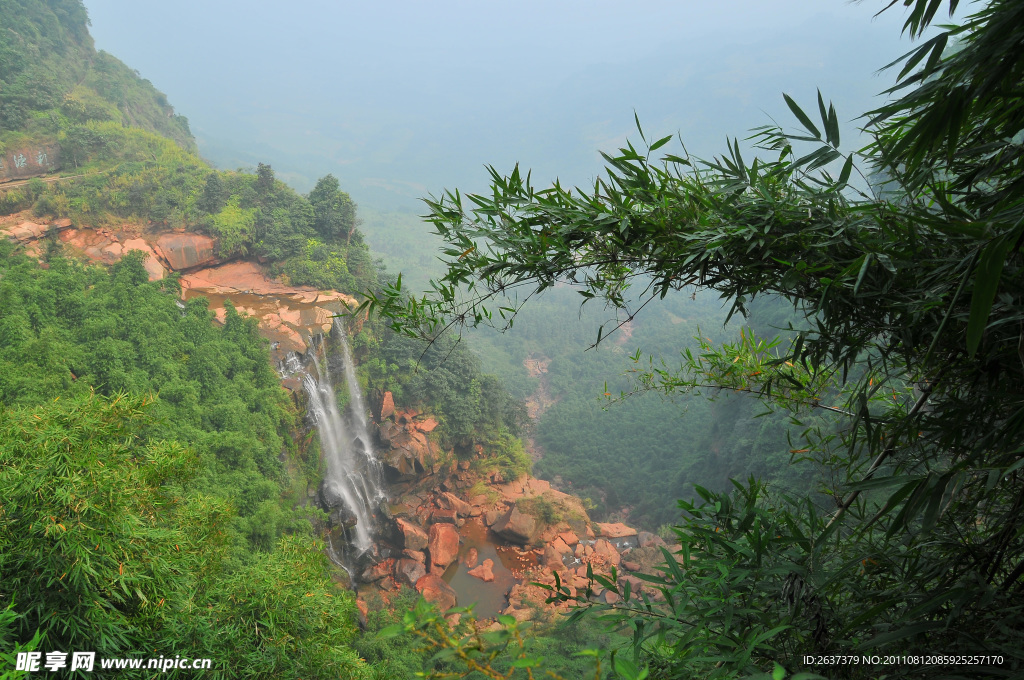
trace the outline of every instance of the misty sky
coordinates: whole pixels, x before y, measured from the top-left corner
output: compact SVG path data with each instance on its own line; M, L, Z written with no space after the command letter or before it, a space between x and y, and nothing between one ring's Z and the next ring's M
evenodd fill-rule
M874 75L876 70L909 49L911 43L900 39L901 7L871 19L883 3L871 0L858 4L829 0L526 1L507 3L456 1L358 3L316 0L290 2L194 0L158 3L129 0L86 0L97 47L114 54L165 92L178 112L187 116L205 157L224 169L270 162L280 177L306 192L318 176L333 172L358 201L385 209L409 204L417 197L446 188L481 189L486 182L485 163L507 172L518 161L544 183L557 176L570 183L585 182L602 169L597 149L614 150L627 136L635 140L634 108L649 136L680 132L691 152L708 157L724 148L725 135L740 135L773 117L789 126L793 123L780 94L785 91L813 109L818 86L847 121L873 105L871 96L887 87L893 74Z

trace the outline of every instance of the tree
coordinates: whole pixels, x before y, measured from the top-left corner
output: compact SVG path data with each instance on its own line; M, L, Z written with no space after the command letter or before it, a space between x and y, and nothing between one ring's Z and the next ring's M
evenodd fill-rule
M215 171L208 175L205 182L203 191L197 202L197 206L202 210L211 214L216 214L223 208L229 196L229 192L219 172Z
M314 209L314 227L326 241L349 241L356 226L356 206L347 193L341 191L339 182L331 173L319 179L315 187L310 193L308 198Z
M790 343L743 334L736 342L686 353L680 366L636 355L635 390L677 391L727 388L755 395L769 408L788 410L798 423L820 413L835 422L807 428L792 455L814 458L834 471L836 482L822 490L835 501L821 508L809 499L776 498L753 479L731 496L700 491L703 503L682 503L681 556L666 554L661 603L641 598L608 579L601 584L626 596L625 604L594 606L634 632L634 653L661 677L724 677L770 669L772 660L798 670L805 654L997 654L1002 661L972 668L969 674L1013 674L1024 670L1024 484L1024 357L1020 348L1024 330L1022 134L1024 119L1024 4L991 0L959 26L945 28L904 56L891 103L864 116L872 144L852 154L841 147L837 112L819 94L817 123L788 95L785 100L803 129L796 134L766 125L753 138L770 159L745 162L735 141L723 156L704 162L679 153L655 157L672 136L649 141L636 121L644 145L606 156L608 174L588 189L536 188L517 168L506 177L491 168L491 194L464 196L454 191L426 201L436 232L445 239L448 271L427 297L407 298L398 283L369 295L364 307L383 315L398 332L433 340L449 328L487 324L510 326L524 301L557 284L575 286L584 301L601 300L617 312L615 329L667 294L693 288L717 291L742 316L756 296L778 296L790 302L802 319ZM920 38L943 4L938 0L909 0L905 31ZM956 672L950 668L907 665L884 673L928 675ZM865 677L881 668L828 667L836 676ZM884 192L865 185L867 176L890 177Z
M261 199L266 200L269 198L274 189L275 183L275 176L271 166L260 162L257 166L255 188L258 195Z

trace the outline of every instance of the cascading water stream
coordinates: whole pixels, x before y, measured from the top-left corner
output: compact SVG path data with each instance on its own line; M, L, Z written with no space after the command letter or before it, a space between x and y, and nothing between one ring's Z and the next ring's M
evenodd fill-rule
M303 377L303 386L309 398L309 411L315 422L326 467L323 489L324 500L331 507L343 506L356 520L353 531L349 534L352 546L359 555L372 548L375 513L385 495L381 487L381 466L375 457L368 428L364 402L357 380L344 328L336 322L330 336L325 336L311 354L316 373L307 372ZM349 395L348 423L340 411L329 368L328 342L339 342Z

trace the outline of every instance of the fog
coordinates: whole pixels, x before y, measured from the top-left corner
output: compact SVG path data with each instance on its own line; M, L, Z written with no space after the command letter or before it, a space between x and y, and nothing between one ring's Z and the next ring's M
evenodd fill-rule
M298 0L294 2L182 0L171 4L119 0L86 0L97 48L113 53L166 93L178 112L188 117L203 156L221 168L251 167L260 161L271 163L280 178L306 192L322 174L334 173L358 202L385 210L416 206L415 198L447 188L478 190L486 185L485 163L507 172L517 162L533 171L537 181L585 182L602 170L598 149L613 150L628 137L636 141L634 110L649 136L679 133L692 153L707 157L724 149L726 135L739 136L773 118L791 127L795 122L780 96L784 91L814 110L816 87L835 103L848 135L856 131L856 116L880 102L871 97L886 88L895 74L875 72L912 46L899 37L903 16L899 6L874 19L882 4L816 0L632 1L482 3L457 1L364 3Z

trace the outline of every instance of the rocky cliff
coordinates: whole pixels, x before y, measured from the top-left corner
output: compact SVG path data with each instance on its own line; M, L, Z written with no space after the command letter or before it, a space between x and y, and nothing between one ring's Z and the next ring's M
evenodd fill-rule
M217 241L210 236L182 231L152 232L138 224L125 224L112 228L75 224L68 218L44 221L22 212L0 218L0 237L22 244L29 256L41 258L47 247L48 238L64 245L65 252L89 261L111 265L131 251L141 251L150 280L159 280L171 273L179 273L183 300L205 295L219 322L225 319L225 306L229 301L240 313L259 318L260 332L272 342L272 347L279 357L290 351L305 353L311 335L323 332L330 327L333 315L354 304L354 298L335 291L322 291L311 287L286 285L269 277L261 263L247 260L223 261L217 257Z

